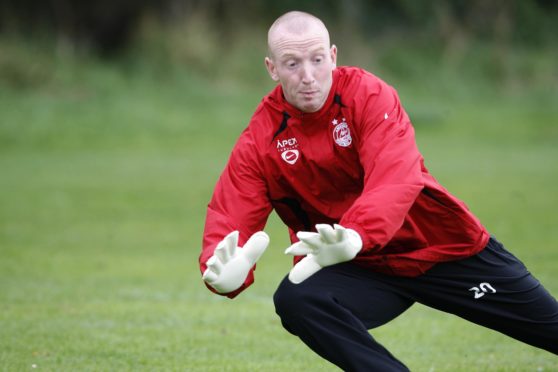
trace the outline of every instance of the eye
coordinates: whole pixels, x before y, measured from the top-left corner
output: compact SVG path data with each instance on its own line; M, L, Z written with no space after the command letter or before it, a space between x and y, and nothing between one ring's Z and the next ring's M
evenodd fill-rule
M293 60L290 60L286 62L286 66L291 69L296 67L297 66L297 62Z
M314 57L314 63L317 63L318 64L323 62L324 58L323 56L318 56Z

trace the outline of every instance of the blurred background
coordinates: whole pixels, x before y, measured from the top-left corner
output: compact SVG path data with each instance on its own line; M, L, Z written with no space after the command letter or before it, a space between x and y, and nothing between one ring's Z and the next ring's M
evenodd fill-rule
M273 241L258 266L255 285L233 301L211 294L202 283L197 265L207 202L232 147L262 97L274 87L263 66L268 26L288 10L305 10L321 18L329 28L332 42L339 47L339 65L359 65L396 87L417 131L417 142L431 172L447 189L466 202L482 222L520 258L554 295L558 295L558 192L558 1L548 0L393 0L298 1L216 0L99 0L91 3L66 0L0 0L0 347L0 370L78 370L322 371L335 370L283 330L270 302L274 290L292 263L282 252L289 242L286 230L273 214L266 228ZM372 333L413 370L492 371L558 370L556 357L458 319L417 305L400 318Z
M148 65L159 73L184 72L220 79L227 74L239 80L259 83L263 75L258 65L264 48L267 28L277 16L291 9L307 10L321 17L331 30L332 41L339 44L344 60L403 78L418 77L448 69L460 76L473 75L501 88L530 86L556 79L556 44L558 3L553 0L491 0L411 1L407 0L381 1L350 0L342 1L324 1L198 0L101 0L93 3L67 0L2 0L0 4L0 29L2 36L1 83L14 87L24 87L53 82L59 64L82 59L124 65L126 69Z

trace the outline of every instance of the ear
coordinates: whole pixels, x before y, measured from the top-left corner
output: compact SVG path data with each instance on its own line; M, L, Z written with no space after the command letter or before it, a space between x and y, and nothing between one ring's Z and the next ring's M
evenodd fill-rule
M276 67L273 61L268 57L266 57L265 60L265 65L268 72L272 80L277 81L279 80L278 73L277 75Z
M330 56L332 61L333 67L334 68L336 67L337 61L337 49L336 45L332 45L330 49Z

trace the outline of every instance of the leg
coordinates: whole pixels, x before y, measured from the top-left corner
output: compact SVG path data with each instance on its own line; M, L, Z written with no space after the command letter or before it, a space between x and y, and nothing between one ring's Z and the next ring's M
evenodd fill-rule
M298 336L304 343L321 356L346 371L408 371L406 367L396 359L368 333L368 329L385 324L399 315L412 305L413 301L393 291L389 285L370 280L362 276L362 270L346 264L340 264L323 269L302 283L294 285L286 277L281 283L274 296L275 307L284 327L293 334Z
M439 264L423 276L407 281L406 287L415 300L429 306L458 315L475 323L493 329L531 345L558 354L558 303L528 271L522 263L510 253L493 237L486 248L477 255L464 260Z

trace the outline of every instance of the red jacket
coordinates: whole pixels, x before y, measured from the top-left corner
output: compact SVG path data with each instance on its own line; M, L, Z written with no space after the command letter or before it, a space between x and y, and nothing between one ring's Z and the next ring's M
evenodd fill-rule
M254 233L263 229L273 208L289 229L292 241L296 240L296 231L313 231L316 223L338 223L359 233L363 241L363 249L353 261L371 270L391 275L416 276L425 272L436 263L464 258L478 253L487 243L489 235L479 221L462 202L453 196L430 175L416 146L413 127L394 89L372 74L358 68L340 67L334 70L331 91L322 109L314 113L303 113L284 100L280 85L262 100L248 126L242 133L216 186L207 211L200 265L202 273L206 268L205 262L211 257L218 242L232 230L240 230L240 246ZM254 281L252 271L242 287L227 296L234 297Z

